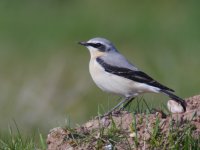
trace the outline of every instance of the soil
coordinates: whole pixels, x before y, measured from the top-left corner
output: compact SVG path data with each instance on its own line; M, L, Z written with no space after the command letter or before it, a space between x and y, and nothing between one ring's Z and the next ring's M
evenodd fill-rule
M170 146L169 140L169 136L173 135L172 129L177 132L181 139L185 131L190 128L192 133L192 137L198 139L200 134L200 94L186 99L187 105L187 109L185 113L174 114L170 114L166 115L161 111L154 111L154 113L145 113L135 114L132 112L123 111L114 113L110 116L104 117L100 119L97 117L73 129L69 128L63 128L59 127L52 129L49 133L47 137L47 142L48 150L58 150L91 149L105 149L107 150L115 148L116 149L152 149L152 145L161 144L160 146Z

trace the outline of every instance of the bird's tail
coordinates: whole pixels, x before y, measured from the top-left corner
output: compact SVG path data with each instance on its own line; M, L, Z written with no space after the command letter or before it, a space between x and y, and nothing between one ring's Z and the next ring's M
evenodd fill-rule
M177 102L183 107L185 113L187 104L188 103L184 102L186 101L181 98L166 90L161 90L161 92L169 96L169 97Z

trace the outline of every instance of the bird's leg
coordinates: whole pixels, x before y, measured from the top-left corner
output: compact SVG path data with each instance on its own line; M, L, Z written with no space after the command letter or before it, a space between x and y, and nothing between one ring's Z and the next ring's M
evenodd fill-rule
M130 97L127 97L119 103L108 112L103 115L102 117L110 115L112 112L120 106L127 101L131 100L130 99ZM120 108L120 110L121 110L121 109Z
M136 98L134 97L128 100L128 102L119 110L124 110L129 104L130 106L130 103Z

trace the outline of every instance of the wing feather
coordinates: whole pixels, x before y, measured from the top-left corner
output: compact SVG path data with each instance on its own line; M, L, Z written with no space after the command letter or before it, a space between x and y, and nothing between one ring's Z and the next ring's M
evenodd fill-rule
M152 86L162 89L160 90L165 90L173 92L175 91L161 84L155 80L145 73L141 71L136 70L136 71L126 68L122 67L113 66L109 64L106 63L103 59L99 58L98 58L96 59L99 64L106 70L104 71L123 77L137 82L144 83L145 83L151 86Z

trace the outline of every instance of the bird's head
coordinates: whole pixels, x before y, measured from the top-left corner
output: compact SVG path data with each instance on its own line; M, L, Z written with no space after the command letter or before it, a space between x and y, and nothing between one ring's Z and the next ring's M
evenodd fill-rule
M92 57L96 57L101 56L114 51L117 51L113 44L108 40L103 38L93 38L85 42L79 42L79 44L84 46L88 48Z

